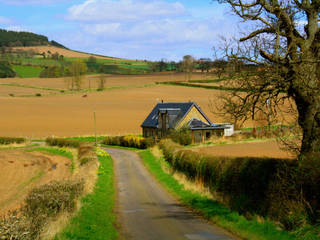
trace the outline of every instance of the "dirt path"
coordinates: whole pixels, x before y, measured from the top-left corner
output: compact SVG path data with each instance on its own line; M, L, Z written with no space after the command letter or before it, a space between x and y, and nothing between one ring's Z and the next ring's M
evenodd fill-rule
M210 224L196 216L186 208L182 206L158 183L153 178L143 165L139 157L133 152L125 150L113 149L106 149L113 159L115 164L116 184L118 191L118 210L119 221L122 225L121 234L124 239L151 239L155 240L172 239L176 240L183 239L199 240L214 239L219 239L223 240L230 239L234 239L222 230Z

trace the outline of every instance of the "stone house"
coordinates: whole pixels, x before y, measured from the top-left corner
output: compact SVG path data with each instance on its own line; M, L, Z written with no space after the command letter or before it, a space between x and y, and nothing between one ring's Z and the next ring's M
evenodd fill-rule
M196 103L192 102L168 102L166 103L158 103L144 121L141 126L143 130L143 137L152 137L158 139L165 137L171 130L175 129L179 129L183 127L187 127L191 131L193 143L197 143L204 142L210 139L213 135L218 136L231 136L233 133L233 124L213 124Z

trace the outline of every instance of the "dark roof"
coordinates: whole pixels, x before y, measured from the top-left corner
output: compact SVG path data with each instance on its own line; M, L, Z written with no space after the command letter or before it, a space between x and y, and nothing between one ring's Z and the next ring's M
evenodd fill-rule
M194 119L190 120L188 124L191 129L194 128L203 128L210 127L210 125L203 122L197 119Z
M199 106L196 103L192 102L181 102L179 103L158 103L151 112L142 124L141 126L144 127L148 127L157 128L158 126L158 113L161 112L168 112L169 116L169 128L175 128L180 121L184 119L184 118L189 112L192 108L194 106L198 109L207 121L211 124L211 122L201 110Z

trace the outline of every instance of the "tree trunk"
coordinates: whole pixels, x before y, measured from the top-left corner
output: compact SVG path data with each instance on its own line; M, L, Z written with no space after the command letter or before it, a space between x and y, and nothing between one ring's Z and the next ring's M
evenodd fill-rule
M298 122L302 130L303 137L302 140L300 156L301 155L312 152L320 152L320 108L318 102L302 101L296 98L296 102L299 115Z

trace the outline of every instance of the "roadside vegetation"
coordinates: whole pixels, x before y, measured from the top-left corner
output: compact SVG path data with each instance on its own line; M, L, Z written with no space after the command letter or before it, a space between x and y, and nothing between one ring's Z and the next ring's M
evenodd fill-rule
M100 240L109 239L117 239L118 234L115 228L116 220L114 211L115 201L114 203L115 196L113 170L113 165L111 157L107 153L100 149L97 151L100 164L98 172L98 178L93 193L90 194L81 199L81 203L82 207L75 217L71 219L70 223L60 233L55 236L54 240L77 239L89 240L92 239Z
M90 144L83 142L81 144L75 140L55 140L51 139L47 142L53 145L58 145L61 147L36 147L24 149L30 152L38 151L44 152L69 158L72 162L71 169L73 173L71 179L60 181L54 181L36 187L31 190L26 197L22 208L0 217L0 233L1 239L27 240L46 239L74 239L75 235L83 239L116 239L118 233L115 229L114 198L113 174L112 161L111 157L101 149L96 149ZM72 148L76 149L78 154L74 154ZM79 208L79 202L82 197L80 210ZM73 147L69 150L64 147ZM90 227L94 223L95 228ZM69 223L68 218L73 220ZM100 163L99 167L97 155Z
M246 239L268 239L272 240L277 239L281 240L294 239L318 239L317 232L317 228L307 225L293 231L289 231L281 230L277 224L267 218L265 219L256 214L241 214L234 210L230 210L230 208L215 199L194 191L188 190L172 176L172 172L167 172L172 166L166 160L161 157L155 157L150 150L146 150L139 153L146 166L167 189L175 195L185 204L220 226L226 229L236 235ZM242 203L241 199L238 199L240 206ZM232 186L236 187L237 184L233 184ZM186 162L186 168L189 166ZM238 198L242 198L241 194ZM252 185L253 181L249 183Z
M260 158L238 157L234 158L226 157L218 157L206 155L187 150L169 140L162 140L159 145L163 152L164 158L173 173L176 172L182 173L189 181L197 183L208 189L215 199L248 220L257 219L261 218L264 223L270 219L277 223L277 227L288 231L292 234L300 239L316 239L320 233L320 229L316 226L319 219L319 206L318 199L319 179L319 168L311 166L317 166L317 155L310 155L302 161L287 159Z

